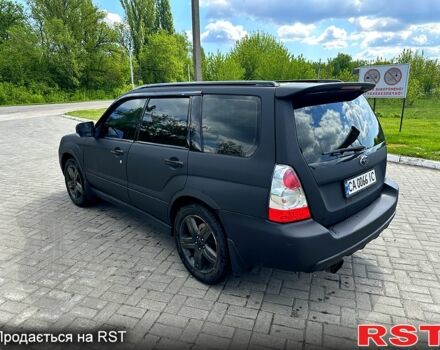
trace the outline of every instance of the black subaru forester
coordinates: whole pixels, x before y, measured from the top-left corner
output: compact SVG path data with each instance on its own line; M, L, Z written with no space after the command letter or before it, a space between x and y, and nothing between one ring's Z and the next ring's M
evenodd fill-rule
M114 102L94 126L93 122L79 123L75 133L61 138L59 158L69 196L77 206L88 206L97 197L143 214L169 230L175 237L178 252L186 268L199 280L211 284L222 281L231 267L234 273L240 273L259 263L269 267L308 272L319 270L337 271L345 257L362 248L388 226L395 214L398 197L398 186L386 176L387 150L381 126L363 94L375 86L367 83L345 83L337 81L301 81L283 82L261 81L236 81L232 82L205 82L147 85L131 91Z

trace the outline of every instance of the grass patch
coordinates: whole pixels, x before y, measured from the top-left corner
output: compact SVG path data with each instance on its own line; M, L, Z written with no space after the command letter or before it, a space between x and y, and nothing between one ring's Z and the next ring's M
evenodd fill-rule
M384 100L377 100L376 107L376 114L378 115L386 137L389 152L394 154L436 160L440 160L440 101L435 98L430 99L422 99L414 103L414 105L406 107L404 116L402 132L399 134L400 119L402 104L401 100L386 101Z
M399 134L400 116L402 105L401 100L378 100L376 104L376 113L379 117L380 121L385 133L389 152L401 155L436 160L440 160L440 100L435 98L430 99L422 99L418 101L411 106L407 106L403 123L403 129ZM86 110L69 112L68 114L76 117L95 120L99 119L106 109L99 109L97 110Z
M389 152L392 153L407 156L423 158L427 159L440 160L440 116L438 120L419 118L408 118L404 120L403 128L401 133L399 133L399 129L400 119L396 118L382 118L380 119L386 138Z
M96 121L101 117L106 110L105 108L101 109L83 110L81 110L68 112L67 115L80 118L93 120Z

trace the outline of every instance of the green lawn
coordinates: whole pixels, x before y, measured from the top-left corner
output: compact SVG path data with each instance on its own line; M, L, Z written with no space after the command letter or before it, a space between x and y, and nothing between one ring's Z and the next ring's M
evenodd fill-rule
M66 113L68 115L80 118L88 119L97 121L103 114L106 110L105 107L104 109L86 110L73 111Z
M387 139L388 147L390 153L435 160L440 160L440 100L432 99L422 99L418 101L412 106L407 106L405 110L402 132L399 134L400 117L402 105L401 100L388 101L378 100L376 104L376 114L378 115Z
M395 154L436 160L440 160L440 100L432 98L419 100L412 106L406 106L402 132L399 133L400 116L402 105L401 100L377 100L376 107L376 114L378 115L386 136L389 152ZM98 110L88 110L69 112L69 115L77 117L95 120L99 119L106 109L100 109Z

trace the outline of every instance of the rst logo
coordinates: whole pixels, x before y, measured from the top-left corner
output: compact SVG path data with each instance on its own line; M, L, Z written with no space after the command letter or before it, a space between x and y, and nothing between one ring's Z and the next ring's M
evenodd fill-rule
M392 346L401 347L410 347L416 345L419 340L419 334L426 333L428 337L428 347L440 347L440 324L423 325L415 326L407 324L402 324L393 326L388 330L385 326L372 324L358 325L358 347L367 347L371 346L382 347Z

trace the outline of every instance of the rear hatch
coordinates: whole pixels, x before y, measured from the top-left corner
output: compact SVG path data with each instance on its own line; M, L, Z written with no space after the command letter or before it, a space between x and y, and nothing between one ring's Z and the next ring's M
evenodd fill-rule
M296 137L302 157L298 158L305 164L309 174L303 171L301 179L313 218L323 225L329 227L360 211L379 197L384 183L387 156L383 132L377 118L362 94L372 88L372 84L346 83L330 83L313 86L282 97L291 103L291 118L294 118L292 137Z

